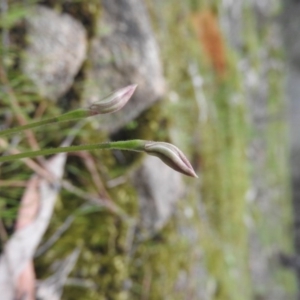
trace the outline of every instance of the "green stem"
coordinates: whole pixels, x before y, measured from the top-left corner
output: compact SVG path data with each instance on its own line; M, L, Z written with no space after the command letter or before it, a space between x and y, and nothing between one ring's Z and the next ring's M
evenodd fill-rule
M40 156L52 155L53 154L71 152L89 150L87 151L99 149L116 149L120 150L139 151L143 151L145 142L142 140L130 140L128 141L121 141L101 143L94 144L90 144L75 146L62 147L45 149L34 151L25 152L13 155L9 155L0 157L0 162L4 162L13 161L19 159L28 158L32 158Z
M53 123L55 123L57 120L57 118L50 118L52 119L47 119L26 124L26 125L19 126L4 130L0 131L0 136L2 136L14 133L18 133L25 130L37 127L48 124Z
M0 131L0 136L2 136L14 133L18 133L28 129L30 129L49 124L62 122L79 119L82 119L90 116L90 114L89 110L85 109L77 109L79 110L74 110L70 112L61 115L57 117L51 118L46 119L30 123L20 126Z

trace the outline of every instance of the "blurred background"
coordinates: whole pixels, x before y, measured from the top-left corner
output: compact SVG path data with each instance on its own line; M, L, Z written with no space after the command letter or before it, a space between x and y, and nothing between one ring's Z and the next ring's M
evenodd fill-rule
M51 125L23 133L0 138L0 150L3 155L48 147L58 147L63 142L75 145L113 140L141 139L171 142L180 148L192 163L200 179L185 177L169 168L156 158L136 153L113 151L74 152L61 157L62 161L48 162L48 157L0 164L0 289L3 300L17 299L154 300L164 299L239 300L243 299L272 300L299 299L300 269L300 116L300 1L294 0L89 0L56 0L34 1L0 0L0 53L0 127L5 129L39 119L53 117L70 110L85 106L128 84L137 83L139 88L124 109L115 114L95 117L82 122L71 122Z

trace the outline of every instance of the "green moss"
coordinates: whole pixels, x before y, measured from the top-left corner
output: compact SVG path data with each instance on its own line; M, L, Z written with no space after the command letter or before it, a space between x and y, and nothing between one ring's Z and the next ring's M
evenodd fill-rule
M131 292L131 299L140 299L140 297L147 297L150 299L182 299L181 296L174 294L176 283L179 278L179 270L189 269L188 267L191 262L191 257L187 253L189 252L188 245L184 238L178 236L176 229L176 222L174 219L160 232L149 240L139 244L130 267L130 274L133 281Z

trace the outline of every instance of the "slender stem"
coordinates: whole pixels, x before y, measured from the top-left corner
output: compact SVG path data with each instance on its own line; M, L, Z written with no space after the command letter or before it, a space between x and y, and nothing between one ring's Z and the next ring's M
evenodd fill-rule
M8 129L7 129L0 131L0 136L2 136L14 133L18 133L27 129L29 129L37 127L48 124L57 122L57 118L50 118L52 119L47 119L30 123L20 126L15 127Z
M62 147L45 149L34 151L25 152L17 154L4 156L0 157L0 162L4 162L11 161L24 158L31 158L41 156L51 155L53 154L71 152L89 150L87 151L99 149L115 149L122 150L139 151L143 151L144 147L143 148L144 142L143 140L130 140L128 141L121 141L101 143L94 144L90 144L74 146Z
M91 116L89 110L87 109L77 109L58 116L59 117L50 118L30 123L16 127L0 131L0 136L2 136L14 133L18 133L25 130L30 129L49 124L53 123L57 123L74 120L82 119Z

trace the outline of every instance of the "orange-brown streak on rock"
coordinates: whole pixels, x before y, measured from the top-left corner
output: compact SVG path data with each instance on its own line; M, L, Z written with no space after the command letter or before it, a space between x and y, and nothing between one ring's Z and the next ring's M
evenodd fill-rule
M205 54L208 60L213 67L217 75L222 78L225 75L227 67L226 53L226 49L223 38L216 15L212 11L208 10L203 11L199 12L192 15L192 22L194 27L196 31L197 36L203 48Z

